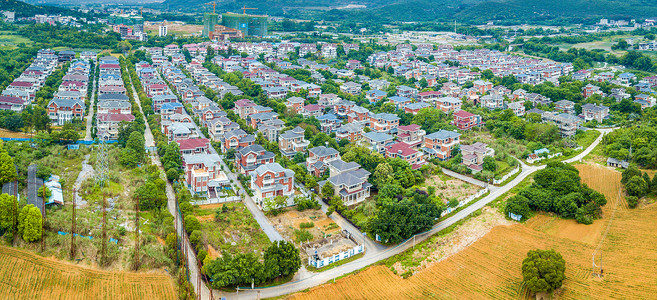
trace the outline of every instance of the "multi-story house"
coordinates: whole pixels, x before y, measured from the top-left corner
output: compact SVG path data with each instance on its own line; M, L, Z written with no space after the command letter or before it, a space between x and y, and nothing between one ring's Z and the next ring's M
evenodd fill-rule
M294 171L283 168L279 163L269 163L271 164L260 165L252 172L251 181L251 188L254 192L252 198L256 204L262 208L267 200L273 199L278 196L289 197L294 195Z
M454 120L451 123L461 130L468 130L474 127L478 127L483 125L480 115L476 115L463 110L461 110L454 113L453 116Z
M589 84L582 88L582 93L585 98L587 98L595 94L603 95L601 88L600 90L600 87L590 84Z
M219 164L220 158L217 154L210 154L205 153L201 154L192 154L182 155L182 159L185 181L190 191L194 194L207 194L210 186L212 186L211 181L222 181L222 184L226 184L227 179L221 170L220 163Z
M387 96L387 93L383 91L374 89L366 92L366 99L371 103L375 103L381 100Z
M579 127L585 121L581 118L570 114L563 113L549 112L544 112L541 116L543 121L549 123L555 124L559 129L562 136L566 137L574 135Z
M408 145L412 148L417 149L421 145L424 140L426 133L419 125L415 124L409 124L411 125L399 126L396 137L397 135L397 141L406 143Z
M68 122L71 122L74 118L81 120L84 118L85 105L83 100L79 99L76 100L62 99L55 98L49 102L48 107L48 113L52 123L59 125L63 125Z
M278 136L278 141L279 147L281 154L289 158L294 156L298 152L304 153L306 151L310 141L305 140L304 133L304 129L298 126Z
M239 173L246 175L250 175L250 173L258 167L267 164L274 163L274 153L267 151L261 146L257 144L253 144L253 145L238 149L235 155L235 165Z
M418 115L419 111L425 108L430 108L432 105L426 102L414 102L416 103L412 103L405 105L403 109L405 113L409 113L414 115Z
M364 132L363 129L364 128L363 124L359 122L360 123L350 123L340 126L336 131L336 140L340 140L345 139L349 140L351 142L355 142L359 140L362 136Z
M447 113L460 110L462 105L462 101L460 99L453 97L451 97L447 96L449 97L444 97L436 99L436 108L439 109L444 112Z
M393 143L394 137L388 134L380 132L371 131L363 134L362 142L370 147L373 152L377 152L381 154L385 154L385 147Z
M493 88L493 84L490 82L482 80L477 80L473 82L473 87L476 89L479 94L485 94L485 93Z
M335 160L340 159L340 153L335 149L330 147L324 146L318 146L308 150L308 156L306 160L306 167L309 173L320 178L328 168L328 163Z
M340 86L340 91L347 94L355 95L359 95L361 92L361 86L359 83L348 81L350 82L346 82Z
M115 140L118 136L119 123L122 121L131 122L135 119L134 115L130 114L97 114L97 136L104 140Z
M176 143L178 143L181 155L199 154L210 153L209 149L210 145L210 140L205 138L197 138L193 139L185 139L177 140Z
M375 131L380 132L389 132L395 129L399 126L400 119L397 115L388 113L380 113L376 114L372 113L369 113L369 120L370 128Z
M462 164L466 166L474 172L478 172L483 169L483 165L484 157L489 156L493 157L495 155L495 151L486 144L479 142L477 142L471 145L461 145L460 147L462 155Z
M480 98L480 103L481 107L487 108L491 110L498 109L503 109L504 107L504 99L502 96L496 95L485 95L481 97Z
M460 134L453 131L442 130L429 134L424 137L424 141L421 149L428 157L433 158L437 158L441 160L446 160L452 158L452 151L458 147L460 143Z
M508 103L506 105L507 109L508 109L512 110L515 115L518 116L524 116L525 114L525 110L524 101L516 101L518 102L514 102Z
M385 147L385 157L390 158L398 158L402 159L406 161L411 165L412 169L417 169L426 163L423 158L423 153L412 148L407 144L402 142L398 142Z
M582 114L585 120L588 121L595 120L600 123L609 116L609 107L603 105L591 104L586 104L582 106Z
M417 89L402 85L396 87L396 90L397 96L409 98L411 99L415 99L417 97L418 91Z
M339 196L343 203L348 206L360 203L370 196L370 189L372 185L366 181L370 174L368 171L358 168L360 166L356 163L345 163L341 160L334 160L329 163L331 167L331 177L329 177L327 181L319 182L320 186L323 186L326 182L330 182L334 188L334 195ZM357 168L355 169L350 165L356 164ZM333 169L337 171L334 173ZM344 169L340 167L346 167Z
M236 130L229 131L224 134L222 142L222 152L226 152L230 149L237 149L247 147L253 145L255 142L255 136L248 134L242 129L234 129Z
M429 103L433 103L441 97L442 93L438 91L428 91L424 92L419 92L417 95L417 100L420 101Z
M575 103L571 101L567 100L561 100L554 103L555 107L555 109L561 112L569 114L574 114L575 112Z

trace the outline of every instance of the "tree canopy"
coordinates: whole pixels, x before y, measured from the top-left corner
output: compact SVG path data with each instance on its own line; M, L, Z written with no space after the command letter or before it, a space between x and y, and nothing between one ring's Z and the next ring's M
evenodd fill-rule
M540 292L550 292L562 286L562 283L565 278L565 261L560 254L553 250L531 250L527 253L527 257L523 260L522 269L523 280L531 291L535 293Z

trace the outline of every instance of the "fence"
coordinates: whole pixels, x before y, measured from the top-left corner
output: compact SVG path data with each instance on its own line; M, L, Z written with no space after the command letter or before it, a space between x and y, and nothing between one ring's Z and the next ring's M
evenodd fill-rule
M363 253L364 249L363 245L358 245L354 247L347 250L331 256L324 258L320 259L316 251L316 255L310 255L308 259L308 264L316 268L320 268L339 261L343 260L360 253Z
M493 182L494 185L500 184L505 181L512 176L520 171L520 167L518 165L516 168L499 179L494 179Z
M441 215L441 217L450 213L455 210L476 199L487 193L489 191L488 187L483 189L479 190L476 194L472 195L461 201L459 203L456 207L449 207L444 210Z
M111 144L119 142L117 140L97 141L90 141L80 140L75 142L75 144L82 145L90 145L98 143L104 143ZM0 137L0 140L5 141L28 141L32 142L37 141L46 141L42 139L26 138L14 138Z
M238 202L242 199L238 196L228 196L230 197L216 198L204 200L201 200L190 202L190 204L195 205L201 205L214 204L232 202Z

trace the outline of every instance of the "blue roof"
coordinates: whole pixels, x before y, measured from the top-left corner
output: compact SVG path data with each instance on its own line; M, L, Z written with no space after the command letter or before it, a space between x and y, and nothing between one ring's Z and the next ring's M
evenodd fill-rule
M319 120L336 120L338 119L336 115L334 114L332 114L328 113L330 114L325 114L318 117L315 117Z
M393 97L389 97L388 99L396 103L409 102L411 101L411 99L406 97L398 96L391 96Z
M387 94L386 92L377 89L368 91L367 90L367 94L373 94L375 96L386 96Z
M175 102L169 102L162 104L161 109L163 110L174 109L178 107L182 107L183 105L181 103Z
M450 138L456 138L462 135L458 133L453 131L444 130L440 130L438 131L427 135L424 137L431 139L435 139L444 140Z
M550 153L550 151L546 148L542 148L537 150L535 150L534 153L535 154L539 155L538 154L546 153Z
M417 102L415 103L407 104L405 108L414 109L418 109L427 108L431 106L427 103L423 102Z
M365 133L364 132L363 136L375 142L380 142L389 140L393 140L394 137L391 135L383 133L372 131L369 132Z

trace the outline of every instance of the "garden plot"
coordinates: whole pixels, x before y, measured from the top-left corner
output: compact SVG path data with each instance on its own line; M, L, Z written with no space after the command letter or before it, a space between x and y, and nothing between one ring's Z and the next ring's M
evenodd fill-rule
M432 176L426 180L425 184L427 187L432 186L436 188L436 195L443 199L446 203L452 200L462 201L471 196L476 194L481 188L480 187L458 179L450 177L441 173L437 175Z
M282 236L287 240L297 243L301 242L314 241L339 233L342 229L331 219L327 217L325 213L318 209L308 209L303 211L289 210L276 216L268 216L271 223Z
M193 215L200 221L203 235L202 240L207 247L210 257L218 257L222 251L227 251L235 253L255 252L260 253L269 246L270 242L268 238L248 209L241 203L226 203L220 204L201 205L194 209Z

